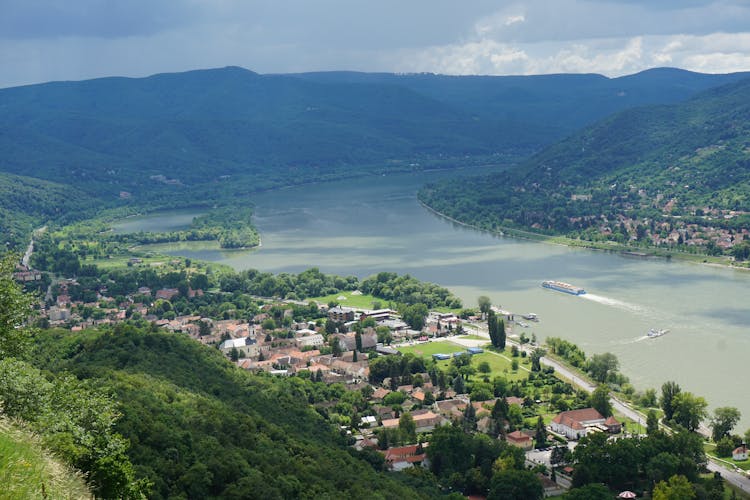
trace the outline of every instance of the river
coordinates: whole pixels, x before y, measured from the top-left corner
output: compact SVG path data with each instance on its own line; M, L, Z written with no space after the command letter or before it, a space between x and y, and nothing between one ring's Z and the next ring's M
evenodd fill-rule
M575 342L589 354L610 351L618 356L622 370L640 390L674 379L685 389L705 397L711 406L737 406L743 414L738 433L750 426L750 384L742 382L750 353L750 309L746 303L750 280L748 272L666 260L630 258L614 254L495 236L453 224L430 213L418 204L415 194L421 183L444 174L424 173L359 179L266 192L252 197L257 209L254 221L262 235L262 247L252 251L221 251L213 244L154 245L158 251L228 264L237 269L253 268L273 272L296 272L315 266L325 272L363 277L382 270L405 273L446 286L463 299L465 306L475 306L478 295L489 295L493 303L518 313L535 312L541 320L522 330L540 337L559 336ZM585 288L589 293L578 297L541 288L540 282L547 279L563 280ZM669 329L669 333L660 338L646 339L648 328Z

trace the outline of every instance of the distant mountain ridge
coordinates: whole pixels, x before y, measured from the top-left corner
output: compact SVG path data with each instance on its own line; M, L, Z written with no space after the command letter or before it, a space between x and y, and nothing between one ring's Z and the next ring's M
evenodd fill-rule
M638 104L682 100L705 88L738 79L738 75L704 75L677 70L654 70L618 79L608 79L599 75L549 75L522 77L453 77L449 76L342 73L314 73L295 75L262 75L236 67L129 78L112 77L78 82L55 82L0 90L0 150L3 154L2 171L57 181L93 182L136 190L144 184L141 176L177 174L186 182L198 183L216 174L232 174L291 166L323 168L331 164L357 164L447 156L488 155L510 149L527 153L609 112Z

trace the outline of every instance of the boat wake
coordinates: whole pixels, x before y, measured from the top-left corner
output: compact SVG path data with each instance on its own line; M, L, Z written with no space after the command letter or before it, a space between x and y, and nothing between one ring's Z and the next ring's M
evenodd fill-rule
M584 299L596 302L600 304L632 312L643 312L644 310L641 306L637 305L611 298L601 296L589 293L578 296Z

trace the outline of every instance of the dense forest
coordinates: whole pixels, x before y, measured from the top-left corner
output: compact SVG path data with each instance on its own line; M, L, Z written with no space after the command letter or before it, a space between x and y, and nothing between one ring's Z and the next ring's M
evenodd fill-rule
M520 228L546 234L558 234L592 240L600 238L622 242L661 241L677 228L680 232L678 244L691 239L711 240L700 228L724 228L730 235L750 226L750 144L747 140L750 128L750 80L743 80L701 94L681 104L632 109L612 116L535 155L516 170L504 174L479 177L461 184L447 182L423 188L419 199L439 212L485 229Z
M325 386L301 378L281 379L254 375L238 370L217 351L185 337L123 325L112 331L88 332L78 335L57 331L48 331L38 338L34 359L51 371L68 371L92 385L108 388L116 397L122 414L114 430L130 441L129 458L135 465L136 476L148 483L148 498L168 498L179 496L190 498L314 498L342 496L381 498L409 498L428 497L438 493L428 483L423 492L402 483L397 476L385 476L355 452L347 450L345 438L308 405L315 391L323 390Z

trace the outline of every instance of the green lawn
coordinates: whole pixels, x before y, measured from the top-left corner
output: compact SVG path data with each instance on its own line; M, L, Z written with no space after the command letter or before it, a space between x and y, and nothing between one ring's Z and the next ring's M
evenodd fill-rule
M373 302L379 302L382 308L388 307L388 301L370 295L364 294L361 295L355 294L351 291L342 291L342 292L325 296L311 298L308 300L314 300L323 303L336 302L343 306L346 306L365 309L373 309ZM344 299L339 298L344 296Z
M741 461L737 461L733 460L731 456L727 457L718 457L715 452L715 445L711 443L707 443L704 445L704 449L708 455L719 459L724 461L724 465L728 466L731 464L745 471L750 470L750 460Z
M451 354L455 352L462 352L467 349L463 346L450 342L446 341L444 342L427 342L409 346L398 347L397 349L404 354L408 353L412 353L418 356L426 357L430 357L434 354L442 353L447 354Z
M485 337L484 337L477 335L472 334L468 334L466 335L462 335L457 338L471 340L477 340L486 341L489 346L489 340Z
M519 356L517 359L519 363L519 369L514 373L512 369L512 358L503 354L488 352L483 352L485 353L474 355L472 365L477 368L480 362L487 361L491 369L490 378L499 375L511 380L520 380L528 378L528 372L522 368L527 365L523 362L528 360ZM478 373L474 376L481 376L482 374Z
M473 355L472 364L476 369L481 362L485 361L490 365L491 371L488 377L502 376L510 380L521 380L527 378L528 372L521 367L528 368L529 360L525 358L518 357L519 367L518 371L513 372L512 367L512 358L508 355L485 351L484 353ZM427 358L439 353L450 354L457 352L463 352L467 349L465 347L448 341L440 342L428 342L419 344L412 346L406 346L396 348L403 353L410 353ZM438 366L445 367L450 364L450 360L438 361ZM472 378L482 378L484 375L478 372Z

